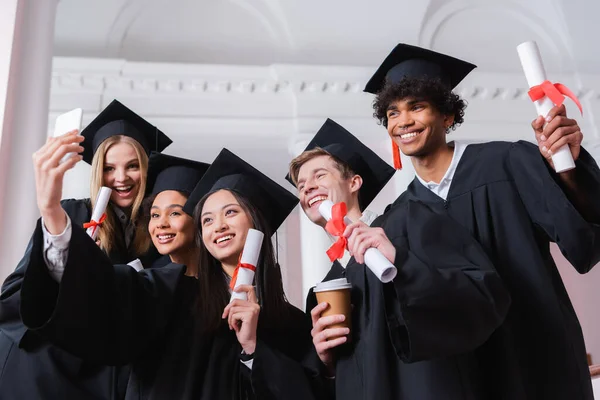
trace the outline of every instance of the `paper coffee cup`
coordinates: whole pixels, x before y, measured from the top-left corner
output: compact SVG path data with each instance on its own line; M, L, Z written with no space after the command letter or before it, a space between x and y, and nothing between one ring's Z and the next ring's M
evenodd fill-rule
M319 283L313 290L316 296L318 303L326 302L330 305L321 315L322 317L341 314L345 315L345 319L343 322L329 326L329 328L351 328L351 299L350 295L352 286L345 278L341 278ZM328 340L335 339L335 337L333 337Z

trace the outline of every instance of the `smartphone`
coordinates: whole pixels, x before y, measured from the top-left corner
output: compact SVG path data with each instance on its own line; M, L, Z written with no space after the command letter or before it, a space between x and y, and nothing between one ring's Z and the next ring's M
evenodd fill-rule
M54 132L53 137L58 137L63 135L71 131L76 130L81 130L83 110L80 108L76 108L66 113L59 115L56 119ZM68 153L60 161L61 164L70 158L74 153Z

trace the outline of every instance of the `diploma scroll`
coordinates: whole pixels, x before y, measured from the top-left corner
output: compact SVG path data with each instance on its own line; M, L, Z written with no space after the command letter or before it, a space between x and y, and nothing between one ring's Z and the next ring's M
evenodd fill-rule
M85 225L90 225L87 229L86 233L94 240L96 240L98 233L99 227L105 214L108 202L109 202L112 191L112 189L105 187L101 187L97 199L95 206L93 210L90 223Z
M530 88L540 85L547 80L546 73L542 60L539 49L535 41L528 41L517 46L517 49L524 73ZM575 164L568 144L561 147L552 154L552 159L556 173L567 171L575 168ZM534 102L538 115L546 117L551 109L555 106L554 102L547 96L544 97Z
M365 263L367 266L382 283L387 283L393 280L397 274L397 269L377 248L368 248L364 255ZM320 215L328 221L332 218L332 212L333 202L329 200L324 200L319 206ZM347 225L351 224L352 222L347 216L343 219Z
M255 272L263 242L264 234L260 231L253 229L249 229L242 254L238 266L234 275L235 283L234 289L241 285L252 285L254 280ZM239 293L232 291L230 302L236 299L247 300L247 293L245 292Z

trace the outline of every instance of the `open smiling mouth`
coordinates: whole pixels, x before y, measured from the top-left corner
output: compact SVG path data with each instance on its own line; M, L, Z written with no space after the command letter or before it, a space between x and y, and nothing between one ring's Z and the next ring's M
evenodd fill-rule
M113 187L113 190L121 197L125 197L131 194L134 186L132 185L126 185L128 186L123 186Z
M160 244L166 244L170 242L174 239L176 235L174 234L160 234L156 236Z
M423 130L414 130L412 131L399 134L395 134L394 137L400 140L400 142L404 144L409 143L415 140L423 131Z
M328 197L324 195L321 195L311 198L308 202L309 209L310 208L314 207L312 206L314 205L321 202L325 200L327 200Z
M214 243L218 245L220 244L224 244L228 242L234 238L236 236L233 234L229 234L227 235L221 236L214 240Z

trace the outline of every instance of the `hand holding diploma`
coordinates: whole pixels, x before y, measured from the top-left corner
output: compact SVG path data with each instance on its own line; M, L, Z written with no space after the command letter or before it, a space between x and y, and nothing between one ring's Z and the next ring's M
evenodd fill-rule
M394 246L388 238L382 228L378 227L371 227L360 221L358 221L347 226L343 234L348 240L348 249L351 255L355 258L358 263L366 263L366 251L372 248L376 249L390 262L395 261L396 251Z
M341 257L343 255L343 251L350 243L346 235L350 236L353 248L347 247L358 262L364 262L369 269L384 283L392 281L395 277L397 273L397 269L390 260L395 257L395 250L381 229L385 242L378 233L378 240L375 240L372 234L377 232L368 227L364 224L353 224L351 220L345 216L345 211L338 215L340 208L345 208L345 204L339 203L344 207L340 207L329 200L324 200L319 206L319 213L328 221L326 228L329 233L339 237L338 241L327 251L331 261ZM377 247L381 247L387 254L387 259ZM354 238L351 232L357 229ZM364 234L367 230L371 233L366 236ZM386 245L385 240L391 247L391 249Z
M551 137L558 138L554 134L558 128L563 128L558 137L567 136L573 133L572 128L572 123L560 119L551 127L543 128L544 120L549 124L558 115L566 119L566 110L558 109L554 106L563 106L564 96L571 98L582 112L581 104L575 95L565 86L559 83L553 83L547 80L545 70L537 44L533 40L519 45L517 49L526 78L530 87L529 96L534 103L538 114L541 118L536 119L532 124L536 133L542 154L550 163L557 173L564 172L575 168L574 160L579 155L579 148L575 152L568 146L577 143L578 148L582 140L577 141L575 137L548 141Z
M553 155L562 148L570 150L569 155L573 160L577 160L580 154L583 135L576 120L567 117L565 105L553 107L549 112L546 118L540 116L532 122L532 127L535 133L540 152L555 171L560 173L569 171L571 169L561 170L557 169Z
M248 300L243 300L239 298L234 299L225 307L222 318L227 318L230 330L234 330L238 341L246 354L250 355L254 353L256 348L258 318L260 313L260 307L255 292L254 287L250 285L237 285L233 292L241 294Z
M79 153L83 151L83 147L79 145L85 138L79 135L77 129L62 136L56 138L48 137L46 144L33 154L34 171L35 175L37 203L46 228L50 234L56 235L62 233L66 226L67 221L65 213L61 206L60 202L62 195L63 179L65 172L74 167L83 157L78 154L69 158L61 164L60 161L68 153Z

